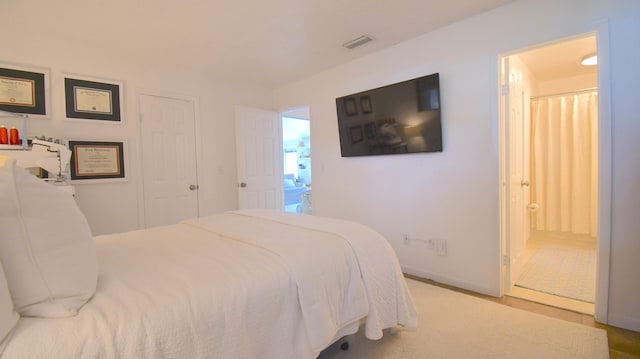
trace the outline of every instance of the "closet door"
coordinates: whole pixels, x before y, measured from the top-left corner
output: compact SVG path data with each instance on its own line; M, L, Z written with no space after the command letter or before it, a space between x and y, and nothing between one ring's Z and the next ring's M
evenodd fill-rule
M140 128L141 140L144 207L144 224L146 228L177 223L181 220L198 217L198 192L196 154L194 101L189 100L143 94L139 96L140 106Z

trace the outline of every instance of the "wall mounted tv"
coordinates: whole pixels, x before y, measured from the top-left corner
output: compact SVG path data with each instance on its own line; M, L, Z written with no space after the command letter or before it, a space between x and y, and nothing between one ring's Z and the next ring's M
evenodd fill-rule
M439 73L430 75L366 91L342 97L336 99L337 114L342 157L429 152L442 152L441 110L439 80Z

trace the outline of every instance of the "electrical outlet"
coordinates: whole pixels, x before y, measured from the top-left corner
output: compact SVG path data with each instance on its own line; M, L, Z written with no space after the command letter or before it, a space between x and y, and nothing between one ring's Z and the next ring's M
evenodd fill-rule
M432 239L429 239L427 242L428 249L431 250L435 250L435 244L436 240Z
M403 237L403 242L405 245L409 245L410 243L410 239L409 234L404 234Z
M446 250L446 240L442 239L438 240L437 240L435 244L435 251L437 255L441 256L445 256L447 251Z

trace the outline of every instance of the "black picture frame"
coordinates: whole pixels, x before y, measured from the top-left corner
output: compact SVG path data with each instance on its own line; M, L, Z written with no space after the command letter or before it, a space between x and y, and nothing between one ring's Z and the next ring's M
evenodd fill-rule
M70 140L67 145L71 151L70 172L71 180L94 180L125 179L124 149L124 143L119 141L82 141Z
M0 110L13 113L18 113L40 115L46 115L47 110L46 99L45 73L22 70L5 67L0 67Z
M65 89L66 118L95 120L117 122L121 122L121 91L120 84L100 82L68 77L64 77Z
M358 115L358 111L356 102L355 98L351 97L347 98L345 98L343 102L344 104L345 111L348 116L354 116Z
M353 126L349 128L351 143L353 144L358 143L364 140L363 131L362 126L358 125L357 126Z
M361 109L363 114L368 114L373 112L371 100L371 96L361 96L360 99L360 103Z

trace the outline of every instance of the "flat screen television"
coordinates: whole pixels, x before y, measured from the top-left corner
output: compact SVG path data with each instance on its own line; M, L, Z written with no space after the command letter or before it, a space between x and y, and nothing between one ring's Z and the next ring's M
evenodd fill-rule
M342 157L431 152L442 152L441 110L439 80L439 73L430 75L342 97L336 99L337 114Z

